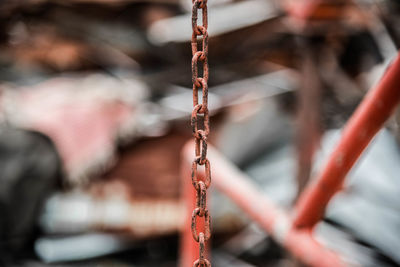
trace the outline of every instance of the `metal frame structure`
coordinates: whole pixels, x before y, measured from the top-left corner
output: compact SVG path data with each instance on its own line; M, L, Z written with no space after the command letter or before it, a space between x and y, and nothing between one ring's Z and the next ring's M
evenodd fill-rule
M269 198L260 192L250 179L214 149L209 148L209 158L213 163L212 171L213 177L213 186L233 200L239 207L294 256L303 263L309 266L329 267L334 266L349 266L348 262L337 253L325 247L313 237L313 228L323 217L327 206L334 195L342 189L345 177L377 132L383 127L385 122L391 115L400 101L400 53L389 67L376 87L369 91L343 129L342 136L316 179L307 186L300 196L293 210L289 212L285 211L272 202ZM190 170L189 166L192 161L193 143L189 142L184 148L182 154L183 159L182 170L183 197L188 211L186 225L190 225L191 213L195 197L195 191L191 185ZM197 247L192 238L190 228L183 229L182 238L180 266L190 266L197 255Z

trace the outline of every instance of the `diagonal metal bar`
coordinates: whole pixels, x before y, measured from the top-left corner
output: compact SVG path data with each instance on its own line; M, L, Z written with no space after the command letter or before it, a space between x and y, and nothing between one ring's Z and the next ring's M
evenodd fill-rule
M346 176L363 151L394 111L396 107L400 102L400 53L383 76L381 80L375 88L369 91L346 125L343 131L342 136L315 182L309 185L300 197L297 206L297 215L294 220L294 225L299 228L306 227L313 227L323 217L326 207L331 199L341 188Z
M214 163L212 168L213 184L217 189L230 198L249 216L256 222L278 242L292 253L296 257L304 263L310 266L327 267L333 267L346 266L340 257L332 251L325 248L315 240L313 238L310 230L301 230L291 227L291 221L286 213L278 207L266 196L259 191L256 185L252 183L250 178L243 173L223 156L210 146L208 150L209 159ZM193 142L188 142L183 149L183 164L185 165L191 161ZM189 253L189 247L185 250ZM199 170L199 174L203 171Z

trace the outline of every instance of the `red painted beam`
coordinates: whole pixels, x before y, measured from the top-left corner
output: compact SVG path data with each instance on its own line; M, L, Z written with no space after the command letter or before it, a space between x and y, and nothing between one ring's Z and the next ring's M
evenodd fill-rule
M199 255L199 245L193 238L191 230L191 223L192 213L195 206L196 196L196 192L191 182L191 168L192 162L183 161L181 168L181 172L180 176L181 180L181 199L184 206L185 214L183 226L181 234L180 247L179 262L179 266L184 267L193 266L194 261L198 259ZM191 151L190 155L193 159L193 149L194 143L191 143ZM198 225L200 227L204 227L204 224L202 220L199 220Z
M325 20L338 19L344 16L344 7L352 1L348 0L349 1L342 0L286 0L281 2L284 8L290 17L295 19L304 21L308 20L319 19Z
M247 214L267 232L279 243L286 248L298 259L309 266L322 267L335 267L346 266L340 257L335 253L325 248L315 240L313 239L309 230L299 230L291 227L291 222L287 214L276 206L270 199L259 191L256 185L251 182L251 179L244 174L214 149L209 146L208 151L208 158L213 164L211 165L212 175L212 186L216 188L231 199ZM182 164L187 165L191 164L192 154L193 142L189 142L183 149L183 160ZM191 253L189 247L182 253Z
M289 15L295 18L304 20L310 18L314 12L315 12L322 0L287 0L282 2L285 8Z
M346 176L363 151L367 146L375 135L383 126L385 122L391 115L400 101L400 53L386 72L376 88L369 91L344 128L341 138L335 149L328 159L318 178L315 182L308 186L299 199L297 206L297 215L294 221L295 227L312 227L323 217L327 205L336 192L340 190Z

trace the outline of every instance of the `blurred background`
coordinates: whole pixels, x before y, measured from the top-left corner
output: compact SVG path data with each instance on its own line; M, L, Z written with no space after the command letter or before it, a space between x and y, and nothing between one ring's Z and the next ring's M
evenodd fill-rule
M180 179L181 149L192 138L189 120L192 108L191 61L191 0L2 0L0 9L0 266L177 266L179 259L179 240L185 217ZM339 138L340 130L368 90L374 86L397 53L400 42L400 0L317 1L227 0L209 0L209 106L211 114L211 143L243 172L273 201L289 210ZM316 229L316 234L351 261L364 266L400 266L400 166L399 133L400 112L396 113L381 131L346 180L345 190L330 203L326 216ZM210 203L212 220L212 266L302 266L278 245L225 196L211 187Z

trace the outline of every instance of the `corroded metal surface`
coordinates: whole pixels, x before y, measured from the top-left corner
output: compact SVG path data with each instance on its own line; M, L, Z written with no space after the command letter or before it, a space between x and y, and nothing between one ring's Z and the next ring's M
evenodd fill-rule
M199 258L193 264L193 266L211 266L210 262L204 257L205 251L205 243L211 236L209 211L206 206L206 191L211 182L210 168L210 164L207 158L207 142L210 129L209 124L208 95L208 79L209 75L208 62L208 31L207 0L193 0L192 13L192 38L191 42L192 52L192 65L193 101L193 111L191 117L191 122L193 133L195 140L195 158L192 164L192 183L196 191L196 201L195 208L192 213L191 225L191 229L194 240L199 243ZM206 174L204 179L200 180L197 174L198 165L204 165ZM198 231L197 218L204 218L204 230ZM202 15L202 25L198 25L198 15L199 11ZM202 77L199 77L198 65L202 63ZM202 102L199 104L199 92L200 87L202 91ZM201 50L199 50L198 37L200 37L201 43ZM202 124L200 128L198 124Z
M301 195L297 204L297 214L294 220L294 225L299 228L311 228L323 217L326 208L329 202L335 194L341 189L346 176L360 156L377 132L381 129L385 122L393 113L400 100L400 82L399 78L400 68L400 53L396 58L382 78L379 84L367 94L344 128L341 139L328 159L324 167L314 183L310 184Z

